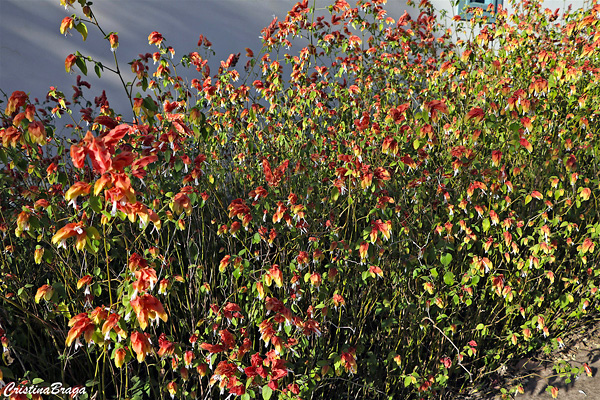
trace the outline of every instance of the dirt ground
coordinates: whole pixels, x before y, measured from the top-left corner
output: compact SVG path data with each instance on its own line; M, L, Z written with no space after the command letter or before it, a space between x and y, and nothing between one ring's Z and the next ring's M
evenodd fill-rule
M534 400L553 399L552 394L545 390L549 384L559 389L557 399L562 400L600 400L600 320L596 320L587 326L572 332L567 337L563 337L565 348L548 355L541 355L522 360L507 369L504 374L504 379L509 382L516 376L524 377L523 382L524 393L513 397L518 400ZM554 371L553 366L558 360L564 360L574 367L582 368L585 362L590 367L592 376L588 376L583 370L577 377L571 377L571 382L567 381L568 377ZM474 398L500 400L500 395L487 395L479 393Z
M552 354L549 358L556 360L562 359L575 367L582 367L586 362L591 369L592 377L583 372L576 378L572 378L570 383L566 383L567 377L562 377L553 370L551 361L538 363L533 359L523 362L518 366L524 371L530 371L535 374L524 387L525 393L516 397L522 400L545 399L551 399L552 395L545 390L549 384L559 389L557 398L567 400L600 400L600 321L595 323L574 333L567 338L565 350Z

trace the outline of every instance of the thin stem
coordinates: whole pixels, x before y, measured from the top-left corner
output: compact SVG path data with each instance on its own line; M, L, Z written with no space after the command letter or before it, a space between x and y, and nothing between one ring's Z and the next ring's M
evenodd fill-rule
M458 354L460 354L460 350L459 349L454 343L435 323L432 319L428 317L424 317L423 320L428 320L432 325L435 328L443 335L456 350ZM458 364L459 365L466 371L469 376L470 382L473 382L472 374L470 372L461 362L457 360Z

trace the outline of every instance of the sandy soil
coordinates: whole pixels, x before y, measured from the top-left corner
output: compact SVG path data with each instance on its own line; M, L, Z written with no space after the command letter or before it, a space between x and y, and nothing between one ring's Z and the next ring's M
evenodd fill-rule
M524 387L525 393L515 397L523 400L544 399L552 399L552 395L545 390L549 384L559 389L557 398L567 400L600 400L600 320L595 323L572 333L567 339L565 349L547 356L545 361L539 361L535 358L523 361L517 365L519 372L533 374ZM574 367L582 368L585 362L590 368L592 376L588 376L584 371L576 377L571 377L570 383L567 376L561 376L557 371L552 369L553 365L552 361L564 360Z
M503 371L504 387L515 381L515 377L522 377L524 392L513 397L518 400L532 400L553 399L552 395L547 389L549 385L558 388L557 400L600 400L600 320L596 320L586 326L574 331L564 338L565 347L548 355L544 354L521 360ZM591 377L584 370L577 376L566 376L553 368L561 359L573 367L581 368L586 364L591 368ZM500 400L501 396L497 394L487 394L481 393L473 393L468 399L481 399Z

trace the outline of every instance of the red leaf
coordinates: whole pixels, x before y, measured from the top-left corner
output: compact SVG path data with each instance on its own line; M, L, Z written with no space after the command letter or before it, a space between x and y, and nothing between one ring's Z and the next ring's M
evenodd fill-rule
M118 171L123 172L124 168L131 165L134 159L135 155L135 154L129 151L123 151L112 159L112 165L114 169Z
M85 147L81 145L72 145L70 150L70 154L74 165L77 168L83 168L87 151Z
M426 102L424 106L424 110L428 112L433 121L437 121L440 113L444 114L448 114L449 111L447 106L444 101L436 100L432 100L434 101Z
M128 133L131 131L131 127L126 124L122 124L112 128L111 129L108 134L105 135L102 139L105 145L110 148L114 147L118 142L121 139ZM105 117L97 117L94 121L104 125L109 126L107 123L99 122L97 120ZM115 124L117 122L110 120ZM109 124L112 122L108 122Z
M111 129L115 128L118 124L115 120L108 116L99 116L94 119L94 122L107 127Z
M94 138L91 143L88 147L88 153L90 156L94 170L99 173L103 174L109 170L112 165L111 156L100 139Z
M153 156L149 156L143 157L133 162L132 167L132 174L137 177L141 178L146 175L145 174L145 170L144 172L143 168L159 159L156 155L151 155Z
M529 141L524 137L522 135L520 139L520 144L524 147L531 153L533 150L533 148Z
M485 113L483 109L479 107L476 107L469 111L465 119L466 121L470 121L472 118L475 122L476 123L480 123L485 117Z
M265 175L268 185L273 187L277 187L281 181L289 164L289 160L285 160L275 171L272 171L271 167L267 159L265 158L262 163L263 167L263 171Z
M503 153L501 151L495 150L493 151L492 152L492 164L495 166L499 166L502 156Z
M200 344L200 347L205 350L212 354L219 353L225 350L226 349L225 346L221 345L214 345L207 343L204 343Z
M28 99L28 95L22 91L14 91L11 95L8 102L6 110L6 115L10 115L21 108L25 104Z

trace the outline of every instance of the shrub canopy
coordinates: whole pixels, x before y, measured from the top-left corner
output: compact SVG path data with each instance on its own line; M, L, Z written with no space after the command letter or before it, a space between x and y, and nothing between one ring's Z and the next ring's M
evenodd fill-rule
M129 63L133 75L129 82L117 60L119 36L103 31L87 1L60 0L77 11L61 22L61 32L76 30L86 39L89 27L96 26L115 52L115 65L108 67L78 52L65 58L66 71L120 74L133 110L112 110L105 96L87 100L88 83L78 76L72 99L53 87L42 104L34 103L25 92L13 92L5 106L1 131L0 212L3 250L0 256L0 316L4 380L40 386L54 382L87 389L79 398L169 398L353 398L445 398L500 377L503 367L535 350L560 348L565 332L598 315L600 275L596 247L600 233L599 214L600 6L595 1L585 9L562 14L543 9L537 0L514 3L514 15L498 9L492 25L476 12L473 21L454 19L451 30L440 27L432 4L422 1L418 15L387 16L381 0L352 4L338 0L322 16L304 1L262 30L262 51L231 55L212 73L209 67L210 40L200 37L198 49L177 60L163 35L153 31L147 40L157 49ZM55 117L67 118L73 139L65 140L55 135ZM518 379L502 388L504 396L523 389ZM306 42L298 53L286 48ZM190 79L181 78L181 69L191 70Z

